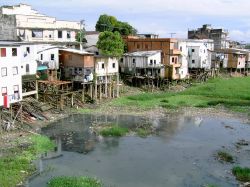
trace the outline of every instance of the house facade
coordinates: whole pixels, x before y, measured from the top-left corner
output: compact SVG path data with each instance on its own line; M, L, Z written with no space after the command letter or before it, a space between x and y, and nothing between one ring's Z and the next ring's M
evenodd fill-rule
M212 59L212 52L214 49L214 47L213 40L195 40L189 39L191 40L179 40L179 50L182 51L181 63L183 66L183 68L184 70L187 64L189 69L202 69L207 70L211 69Z
M60 67L62 75L62 79L64 80L68 80L80 82L88 82L93 81L95 63L94 60L94 54L86 52L87 51L82 51L74 49L60 49L59 52L59 57Z
M143 39L134 37L129 38L128 36L128 38L124 38L124 40L127 46L128 52L147 51L157 50L161 50L161 63L164 65L165 69L165 73L164 77L169 79L176 80L180 79L180 75L179 71L181 64L179 63L179 59L178 59L181 53L179 49L177 47L177 40L172 38L147 38Z
M13 6L4 6L0 7L0 11L1 23L6 27L0 31L0 40L9 40L7 39L31 42L52 43L56 43L70 45L76 45L76 33L80 30L82 26L80 22L56 20L56 18L47 16L42 14L35 10L31 6L24 4L21 4Z
M222 29L216 29L212 28L210 24L205 24L200 28L188 31L188 39L210 39L214 40L214 49L222 49L229 48L229 44L228 35L229 34L227 30L220 28Z
M21 64L21 59L22 54L20 49L20 45L16 44L14 44L11 42L0 42L0 62L1 76L0 87L1 91L0 100L0 106L10 107L9 106L10 104L18 102L22 100L22 85Z
M137 76L150 77L164 77L164 67L162 63L161 62L161 51L136 51L138 52L125 53L120 61L120 69L121 73L129 75Z

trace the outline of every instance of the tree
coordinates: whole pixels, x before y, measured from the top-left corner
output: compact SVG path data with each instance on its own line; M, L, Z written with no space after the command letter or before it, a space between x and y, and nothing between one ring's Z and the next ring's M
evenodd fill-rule
M97 43L97 47L100 51L102 55L109 56L121 57L123 55L124 51L124 43L122 38L119 32L114 32L114 33L109 31L105 31L100 33L99 38Z
M129 35L133 35L137 33L137 30L130 25L130 24L126 22L122 22L118 20L113 16L110 16L106 14L104 14L100 16L97 22L95 28L96 26L96 31L102 32L107 31L113 32L117 31L118 32L122 35L126 35L125 36Z
M108 31L113 31L113 29L117 22L117 19L115 17L107 15L108 14L103 14L102 16L101 14L97 22L95 28L97 29L95 30L101 32Z
M86 34L85 31L81 30L82 31L77 32L76 36L76 40L77 42L81 42L86 43L87 41L85 37Z

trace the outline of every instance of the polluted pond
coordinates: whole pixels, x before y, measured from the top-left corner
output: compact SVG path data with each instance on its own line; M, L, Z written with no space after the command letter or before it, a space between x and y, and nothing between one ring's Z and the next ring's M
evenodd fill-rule
M27 186L32 187L42 187L51 185L51 181L64 180L70 177L96 179L98 185L106 187L150 187L155 186L160 187L171 186L175 187L188 186L196 187L207 186L219 186L232 187L247 184L249 178L247 178L250 165L250 148L249 143L250 125L242 123L239 119L226 118L220 117L220 118L204 116L187 116L181 113L171 115L164 115L160 117L152 116L147 117L130 115L94 115L88 114L80 115L73 115L68 118L60 120L42 129L42 134L54 140L57 146L53 152L49 152L45 154L37 161L40 174L32 178L28 181ZM239 176L243 172L243 176Z

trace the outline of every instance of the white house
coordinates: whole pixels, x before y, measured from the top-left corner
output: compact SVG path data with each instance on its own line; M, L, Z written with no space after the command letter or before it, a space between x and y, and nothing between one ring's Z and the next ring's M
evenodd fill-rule
M120 62L120 65L121 73L133 75L138 76L150 76L155 77L164 75L164 70L163 66L161 62L161 51L156 50L158 51L142 51L127 53L126 52Z
M179 70L178 74L180 75L180 79L184 79L189 78L188 67L188 50L186 41L178 41L178 48L181 52L180 56L179 57L179 62L181 65L179 69Z
M188 64L188 68L195 69L211 69L211 66L212 52L214 49L214 47L213 40L206 40L208 39L198 40L189 39L187 40L179 40L179 49L182 50L182 57L181 62L185 65L187 59ZM186 44L186 48L185 46Z
M0 106L3 106L8 107L9 104L18 102L22 100L22 85L21 64L21 60L22 56L19 44L14 44L11 42L0 42L0 67L1 71L0 78L1 76L0 87L1 91L0 98Z
M107 75L109 77L114 75L118 75L119 71L119 69L118 58L114 57L99 56L95 56L95 73L98 79L100 80L104 80Z
M21 4L13 6L4 6L0 7L0 11L1 23L4 27L0 32L0 39L3 40L11 39L25 41L33 42L50 43L59 43L63 44L72 45L76 43L76 33L79 32L82 27L81 22L55 20L57 18L47 16L42 14L35 10L31 6L24 4Z

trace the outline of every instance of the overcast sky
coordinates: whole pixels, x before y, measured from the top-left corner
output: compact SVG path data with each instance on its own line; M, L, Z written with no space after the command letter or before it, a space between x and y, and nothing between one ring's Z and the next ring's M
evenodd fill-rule
M241 42L250 42L250 0L167 0L124 0L122 1L116 0L62 0L58 1L54 0L24 0L20 1L14 0L1 0L0 5L12 5L21 3L30 4L37 10L42 13L64 20L73 20L78 21L84 18L87 30L94 30L96 22L100 14L104 14L104 13L115 16L119 20L128 22L140 32L138 33L153 33L158 34L162 37L170 37L170 33L177 33L173 36L181 38L186 38L188 29L192 29L200 27L204 24L212 24L212 27L217 28L223 28L230 31L229 39Z

